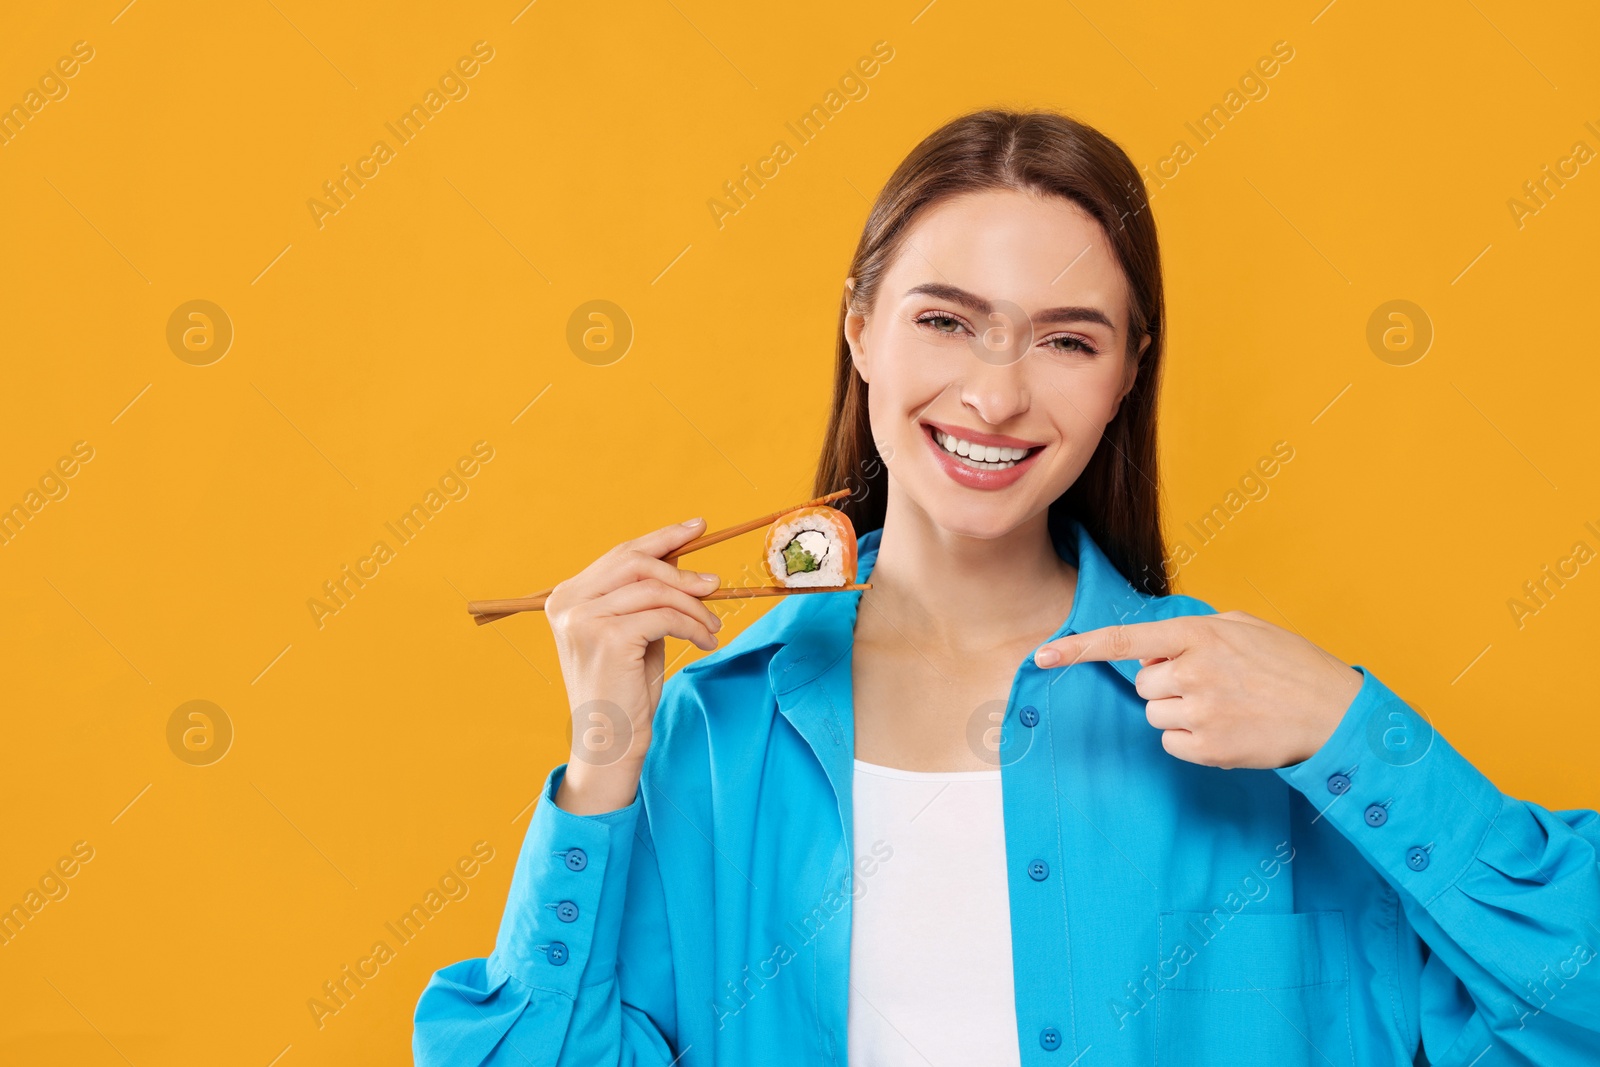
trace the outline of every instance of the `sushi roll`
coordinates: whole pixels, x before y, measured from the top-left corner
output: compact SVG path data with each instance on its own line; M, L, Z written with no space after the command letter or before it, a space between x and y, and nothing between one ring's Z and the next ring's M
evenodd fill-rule
M856 583L858 540L850 520L843 512L829 506L810 506L787 513L767 528L764 559L764 567L777 585L785 587L837 587Z

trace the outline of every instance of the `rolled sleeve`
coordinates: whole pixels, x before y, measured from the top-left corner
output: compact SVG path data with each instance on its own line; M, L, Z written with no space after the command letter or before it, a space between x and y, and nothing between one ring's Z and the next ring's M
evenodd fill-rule
M1364 666L1356 665L1364 681L1335 731L1317 752L1303 762L1278 769L1277 773L1312 802L1322 817L1337 827L1390 882L1426 905L1451 887L1472 864L1507 797L1439 734L1430 721L1400 698Z
M553 991L575 998L579 987L611 979L616 973L620 929L634 837L642 804L638 793L627 807L601 814L579 815L560 809L554 800L568 765L563 764L550 771L532 817L514 873L496 945L488 961L489 976L499 982L509 975L530 988Z

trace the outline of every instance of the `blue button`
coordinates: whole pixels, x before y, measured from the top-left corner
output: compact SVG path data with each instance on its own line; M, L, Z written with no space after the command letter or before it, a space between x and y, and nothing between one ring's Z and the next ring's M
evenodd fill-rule
M1038 881L1044 880L1048 877L1049 871L1048 863L1041 859L1037 859L1030 862L1027 868L1027 872L1032 879Z
M1060 1032L1055 1027L1046 1027L1041 1031L1039 1040L1041 1047L1048 1051L1054 1051L1060 1048L1061 1040Z
M1329 777L1327 781L1327 787L1329 792L1336 795L1341 795L1347 792L1352 784L1349 777L1341 773L1336 773Z
M1427 851L1420 847L1412 847L1407 854L1407 864L1413 871L1422 871L1429 865L1429 856Z
M1387 813L1386 808L1379 804L1372 804L1365 809L1364 817L1367 824L1372 827L1382 826L1387 820Z
M1023 726L1031 728L1036 726L1039 721L1039 714L1035 707L1029 705L1024 707L1020 710L1019 719Z
M564 943L560 942L552 942L548 947L548 959L552 966L562 966L568 961L568 950Z
M587 862L586 853L580 848L573 848L567 851L565 859L566 866L573 871L580 871L586 868Z
M562 901L556 907L556 914L561 921L568 923L575 921L578 917L579 911L576 905L570 901Z

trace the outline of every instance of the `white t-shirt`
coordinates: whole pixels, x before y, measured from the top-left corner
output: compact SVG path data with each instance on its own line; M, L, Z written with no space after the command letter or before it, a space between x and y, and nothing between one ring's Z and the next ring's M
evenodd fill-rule
M856 897L852 903L847 1054L852 1067L979 1067L1020 1064L1015 1000L1000 770L919 773L856 761L853 776L853 819Z

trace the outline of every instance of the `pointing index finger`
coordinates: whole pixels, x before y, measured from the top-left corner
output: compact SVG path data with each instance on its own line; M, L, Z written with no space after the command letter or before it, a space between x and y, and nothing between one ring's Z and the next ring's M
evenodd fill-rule
M1072 664L1085 661L1116 661L1134 659L1175 658L1187 648L1190 642L1190 620L1187 616L1141 623L1119 624L1065 636L1042 645L1035 653L1035 664L1042 668Z

